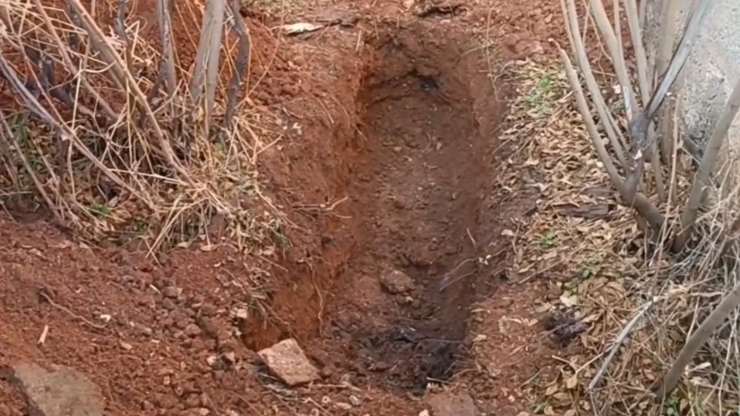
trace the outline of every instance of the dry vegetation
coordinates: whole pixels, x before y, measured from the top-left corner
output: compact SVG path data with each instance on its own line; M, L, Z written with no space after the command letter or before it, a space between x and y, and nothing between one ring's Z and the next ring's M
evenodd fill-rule
M577 109L604 178L618 191L620 210L635 210L636 224L602 222L597 228L575 225L594 234L581 245L611 247L594 256L604 279L580 279L566 288L560 307L577 310L577 317L589 325L582 342L595 355L573 358L563 376L569 398L599 415L608 410L617 414L726 414L740 406L740 350L736 341L740 288L736 258L740 254L737 238L739 219L734 202L738 197L738 187L722 175L717 156L740 104L740 83L736 85L707 142L706 149L694 173L689 154L683 150L679 124L668 94L688 57L699 29L711 8L711 2L700 1L681 11L680 2L663 1L660 44L654 62L647 58L643 44L645 11L639 9L636 0L613 2L612 17L628 21L633 48L636 73L630 75L618 25L609 19L602 0L589 0L587 10L613 63L617 86L600 85L592 72L574 0L562 0L563 16L569 34L572 57L560 49L567 81L575 100L566 105ZM618 240L635 234L639 227L646 239L636 253L628 253ZM614 105L603 98L612 87L619 93L623 112L613 113ZM642 264L626 260L602 261L613 256L641 256ZM589 381L578 390L572 378ZM599 178L593 171L578 178Z
M156 0L156 10L147 10L149 21L130 8L147 8L139 2L121 1L83 4L78 0L62 0L55 2L8 0L0 9L3 43L0 72L11 92L3 101L0 131L3 187L15 190L4 199L8 205L31 192L61 222L92 238L110 237L126 240L141 238L153 251L164 245L187 244L197 238L208 239L204 231L216 215L229 222L230 237L244 249L263 239L262 233L276 224L273 207L260 193L256 180L255 159L262 145L253 128L254 117L246 105L251 39L239 12L240 2L208 1L204 11L199 3ZM188 32L189 42L176 42L172 29L187 16L186 27L202 27ZM156 28L143 35L143 24Z

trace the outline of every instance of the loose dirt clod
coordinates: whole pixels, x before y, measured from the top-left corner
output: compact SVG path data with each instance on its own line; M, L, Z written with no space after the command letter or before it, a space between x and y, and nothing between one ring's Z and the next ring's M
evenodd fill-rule
M259 351L258 354L264 361L268 368L277 376L289 386L295 386L308 383L319 378L319 374L315 367L311 364L306 356L298 344L294 339L286 339L269 348Z
M459 393L455 394L446 392L441 394L433 396L427 400L431 410L432 416L474 416L477 414L475 405L472 398L466 393Z
M409 276L402 272L397 270L390 270L383 273L380 279L380 282L383 288L388 292L392 294L398 294L410 292L414 287L414 281Z
M34 364L20 363L2 370L3 375L7 374L10 381L17 385L26 399L29 406L28 413L43 416L95 416L102 415L105 407L104 400L99 387L93 383L82 374L73 369L65 367L58 367L50 371Z

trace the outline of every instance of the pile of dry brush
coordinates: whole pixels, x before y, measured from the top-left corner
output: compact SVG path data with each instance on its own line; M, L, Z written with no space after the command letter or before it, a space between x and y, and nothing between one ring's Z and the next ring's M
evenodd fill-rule
M657 340L675 324L683 332L676 348L653 353L648 361L663 360L662 377L648 393L664 404L680 385L685 396L705 407L702 413L734 409L740 404L740 350L737 344L738 305L740 301L740 278L737 266L740 217L735 204L739 197L737 185L726 182L718 173L718 155L740 105L740 81L736 84L706 143L706 148L695 172L683 171L681 160L690 157L682 148L671 90L689 56L703 22L710 11L713 1L696 0L682 10L683 2L667 0L656 2L662 9L660 41L654 60L649 60L644 43L647 1L614 0L611 21L601 0L589 0L588 9L613 64L624 110L623 114L613 114L605 102L602 90L589 63L574 0L560 0L572 50L573 61L561 48L560 53L580 111L595 149L623 203L635 209L638 221L656 249L650 264L657 265L656 258L670 256L673 260L666 270L649 270L636 295L644 303L617 340L614 351L644 315L651 314L656 344L664 346L670 342ZM619 23L624 14L628 23L637 74L629 74ZM709 402L720 407L710 410ZM691 365L689 377L683 377Z
M148 39L139 35L139 23L127 8L132 2L117 0L103 16L90 11L80 0L7 0L0 7L2 47L0 51L0 75L4 80L6 95L0 110L0 168L4 189L16 189L4 197L4 203L31 189L61 223L70 225L90 236L100 237L123 230L132 235L146 235L152 251L164 244L183 242L197 236L216 214L242 226L233 227L236 239L245 244L261 239L250 225L270 218L252 219L244 206L260 196L254 180L254 155L258 140L244 115L244 85L250 58L250 36L240 13L240 0L208 0L202 13L202 28L192 30L197 47L194 62L184 62L173 36L173 9L193 6L168 0L156 0L156 14L159 39ZM223 72L231 75L222 83Z

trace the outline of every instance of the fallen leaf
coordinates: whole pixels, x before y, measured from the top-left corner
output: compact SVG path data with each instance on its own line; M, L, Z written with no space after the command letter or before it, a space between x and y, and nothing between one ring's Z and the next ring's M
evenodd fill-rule
M552 396L555 401L562 403L566 403L570 401L570 396L569 394L564 392L560 392Z
M568 307L572 307L577 305L578 303L578 299L577 295L573 295L569 296L563 294L560 298L561 303L565 306Z
M566 387L571 390L577 387L578 383L577 373L576 375L575 373L574 375L566 380Z

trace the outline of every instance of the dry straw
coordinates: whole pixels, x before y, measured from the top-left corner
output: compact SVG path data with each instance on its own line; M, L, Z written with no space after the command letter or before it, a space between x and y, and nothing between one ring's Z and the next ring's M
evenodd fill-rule
M690 54L704 21L711 10L713 1L694 1L684 9L681 2L665 0L657 5L664 17L654 63L648 60L643 39L646 10L638 8L635 0L614 1L611 21L601 0L589 0L587 9L595 24L597 37L604 43L613 64L624 110L620 115L612 113L591 67L584 43L589 37L582 34L574 0L561 0L564 19L570 41L573 60L560 48L560 55L581 116L594 149L613 186L618 192L622 206L635 209L637 222L648 237L646 266L639 269L639 275L628 279L632 310L605 332L615 335L598 350L597 368L586 389L590 409L597 413L609 410L618 414L724 414L740 405L740 347L737 341L738 305L740 301L740 277L738 273L740 218L736 209L739 186L730 173L734 166L729 162L719 167L719 154L740 105L740 80L734 87L723 110L718 115L695 173L683 168L688 155L681 150L680 130L670 92ZM636 73L630 74L619 29L624 15L628 24Z
M31 186L56 219L90 237L143 237L152 252L165 245L182 244L201 236L215 215L232 222L231 237L246 249L262 239L264 230L277 228L271 208L255 217L256 210L246 209L262 198L255 182L255 165L262 143L252 128L243 85L248 77L251 45L249 33L239 11L240 1L209 0L204 3L156 0L156 22L158 38L141 37L142 21L134 15L135 1L117 0L106 13L88 9L78 0L43 1L39 0L7 0L0 5L3 45L0 56L0 73L12 92L0 110L0 156L7 183L19 192ZM184 16L202 16L202 29L192 31L190 45L174 38L173 27ZM194 61L187 63L185 49L197 47ZM224 83L218 75L232 74ZM261 205L275 208L268 200Z

